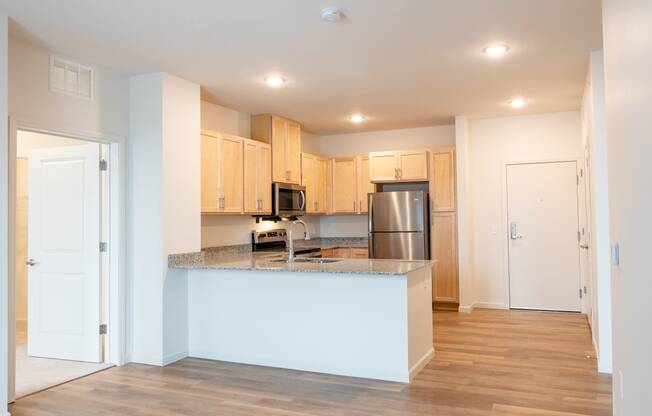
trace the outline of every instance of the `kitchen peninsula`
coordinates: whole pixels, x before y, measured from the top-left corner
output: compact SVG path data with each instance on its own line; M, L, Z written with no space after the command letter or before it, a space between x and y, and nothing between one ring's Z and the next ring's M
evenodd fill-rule
M170 257L169 267L188 270L189 355L193 357L408 383L433 357L431 262L364 259L326 259L298 257L295 262L287 263L279 253L258 253L239 246ZM323 244L322 249L333 248Z

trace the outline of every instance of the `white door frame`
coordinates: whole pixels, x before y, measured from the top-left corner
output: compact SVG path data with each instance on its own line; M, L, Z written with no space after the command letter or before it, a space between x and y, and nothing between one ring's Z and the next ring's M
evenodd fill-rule
M9 342L8 382L9 402L13 402L15 395L15 257L15 239L17 134L19 130L60 136L108 145L109 149L108 171L109 217L108 298L108 341L106 345L106 362L119 366L125 364L126 354L126 344L125 245L125 149L125 141L123 137L106 134L52 129L32 123L9 118L9 176L9 183L0 183L0 188L7 186L9 198L8 215L9 230L8 241L8 264L9 276L8 293L0 293L0 299L8 299L8 322L0 322L0 328L4 327L8 328Z
M509 235L508 206L507 183L507 170L508 166L513 165L531 164L552 163L575 162L576 166L580 166L581 159L575 156L565 157L546 159L525 160L505 161L501 164L502 170L501 192L502 196L501 213L501 228L504 234L503 243L503 257L502 261L503 271L504 303L505 309L511 309L510 288L509 261L509 244L510 240Z

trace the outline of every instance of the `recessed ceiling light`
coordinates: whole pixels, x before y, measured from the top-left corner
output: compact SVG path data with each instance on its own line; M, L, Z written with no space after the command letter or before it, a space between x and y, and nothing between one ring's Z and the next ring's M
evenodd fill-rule
M340 9L332 7L328 7L321 10L321 16L323 20L330 22L337 22L341 20L342 18L342 12Z
M506 45L501 44L497 45L491 45L487 47L483 50L485 54L491 58L497 58L501 57L507 53L509 49L510 48Z
M355 114L350 117L350 121L354 123L360 123L365 120L365 116L364 116L360 114Z
M269 86L274 88L279 87L285 83L286 81L285 79L279 76L269 76L264 78L264 80L267 84Z
M508 102L509 105L514 108L521 108L525 106L526 102L523 98L514 98Z

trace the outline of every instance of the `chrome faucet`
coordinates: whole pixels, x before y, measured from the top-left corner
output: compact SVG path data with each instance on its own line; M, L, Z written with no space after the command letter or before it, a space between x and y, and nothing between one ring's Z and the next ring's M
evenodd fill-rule
M303 225L304 231L304 240L310 240L310 237L307 225L303 220L297 219L290 222L287 228L288 247L287 258L288 263L294 262L295 255L294 254L294 245L293 241L292 232L293 225L298 223Z

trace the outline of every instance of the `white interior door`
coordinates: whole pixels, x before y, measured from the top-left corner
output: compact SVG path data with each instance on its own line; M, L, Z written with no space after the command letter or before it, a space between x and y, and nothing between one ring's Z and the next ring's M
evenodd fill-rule
M28 301L28 356L95 362L101 362L101 342L99 331L101 305L100 286L100 199L99 144L31 150L29 160Z
M509 165L507 169L507 184L509 245L510 306L514 308L580 312L580 274L579 267L578 222L577 169L576 162L558 162Z

